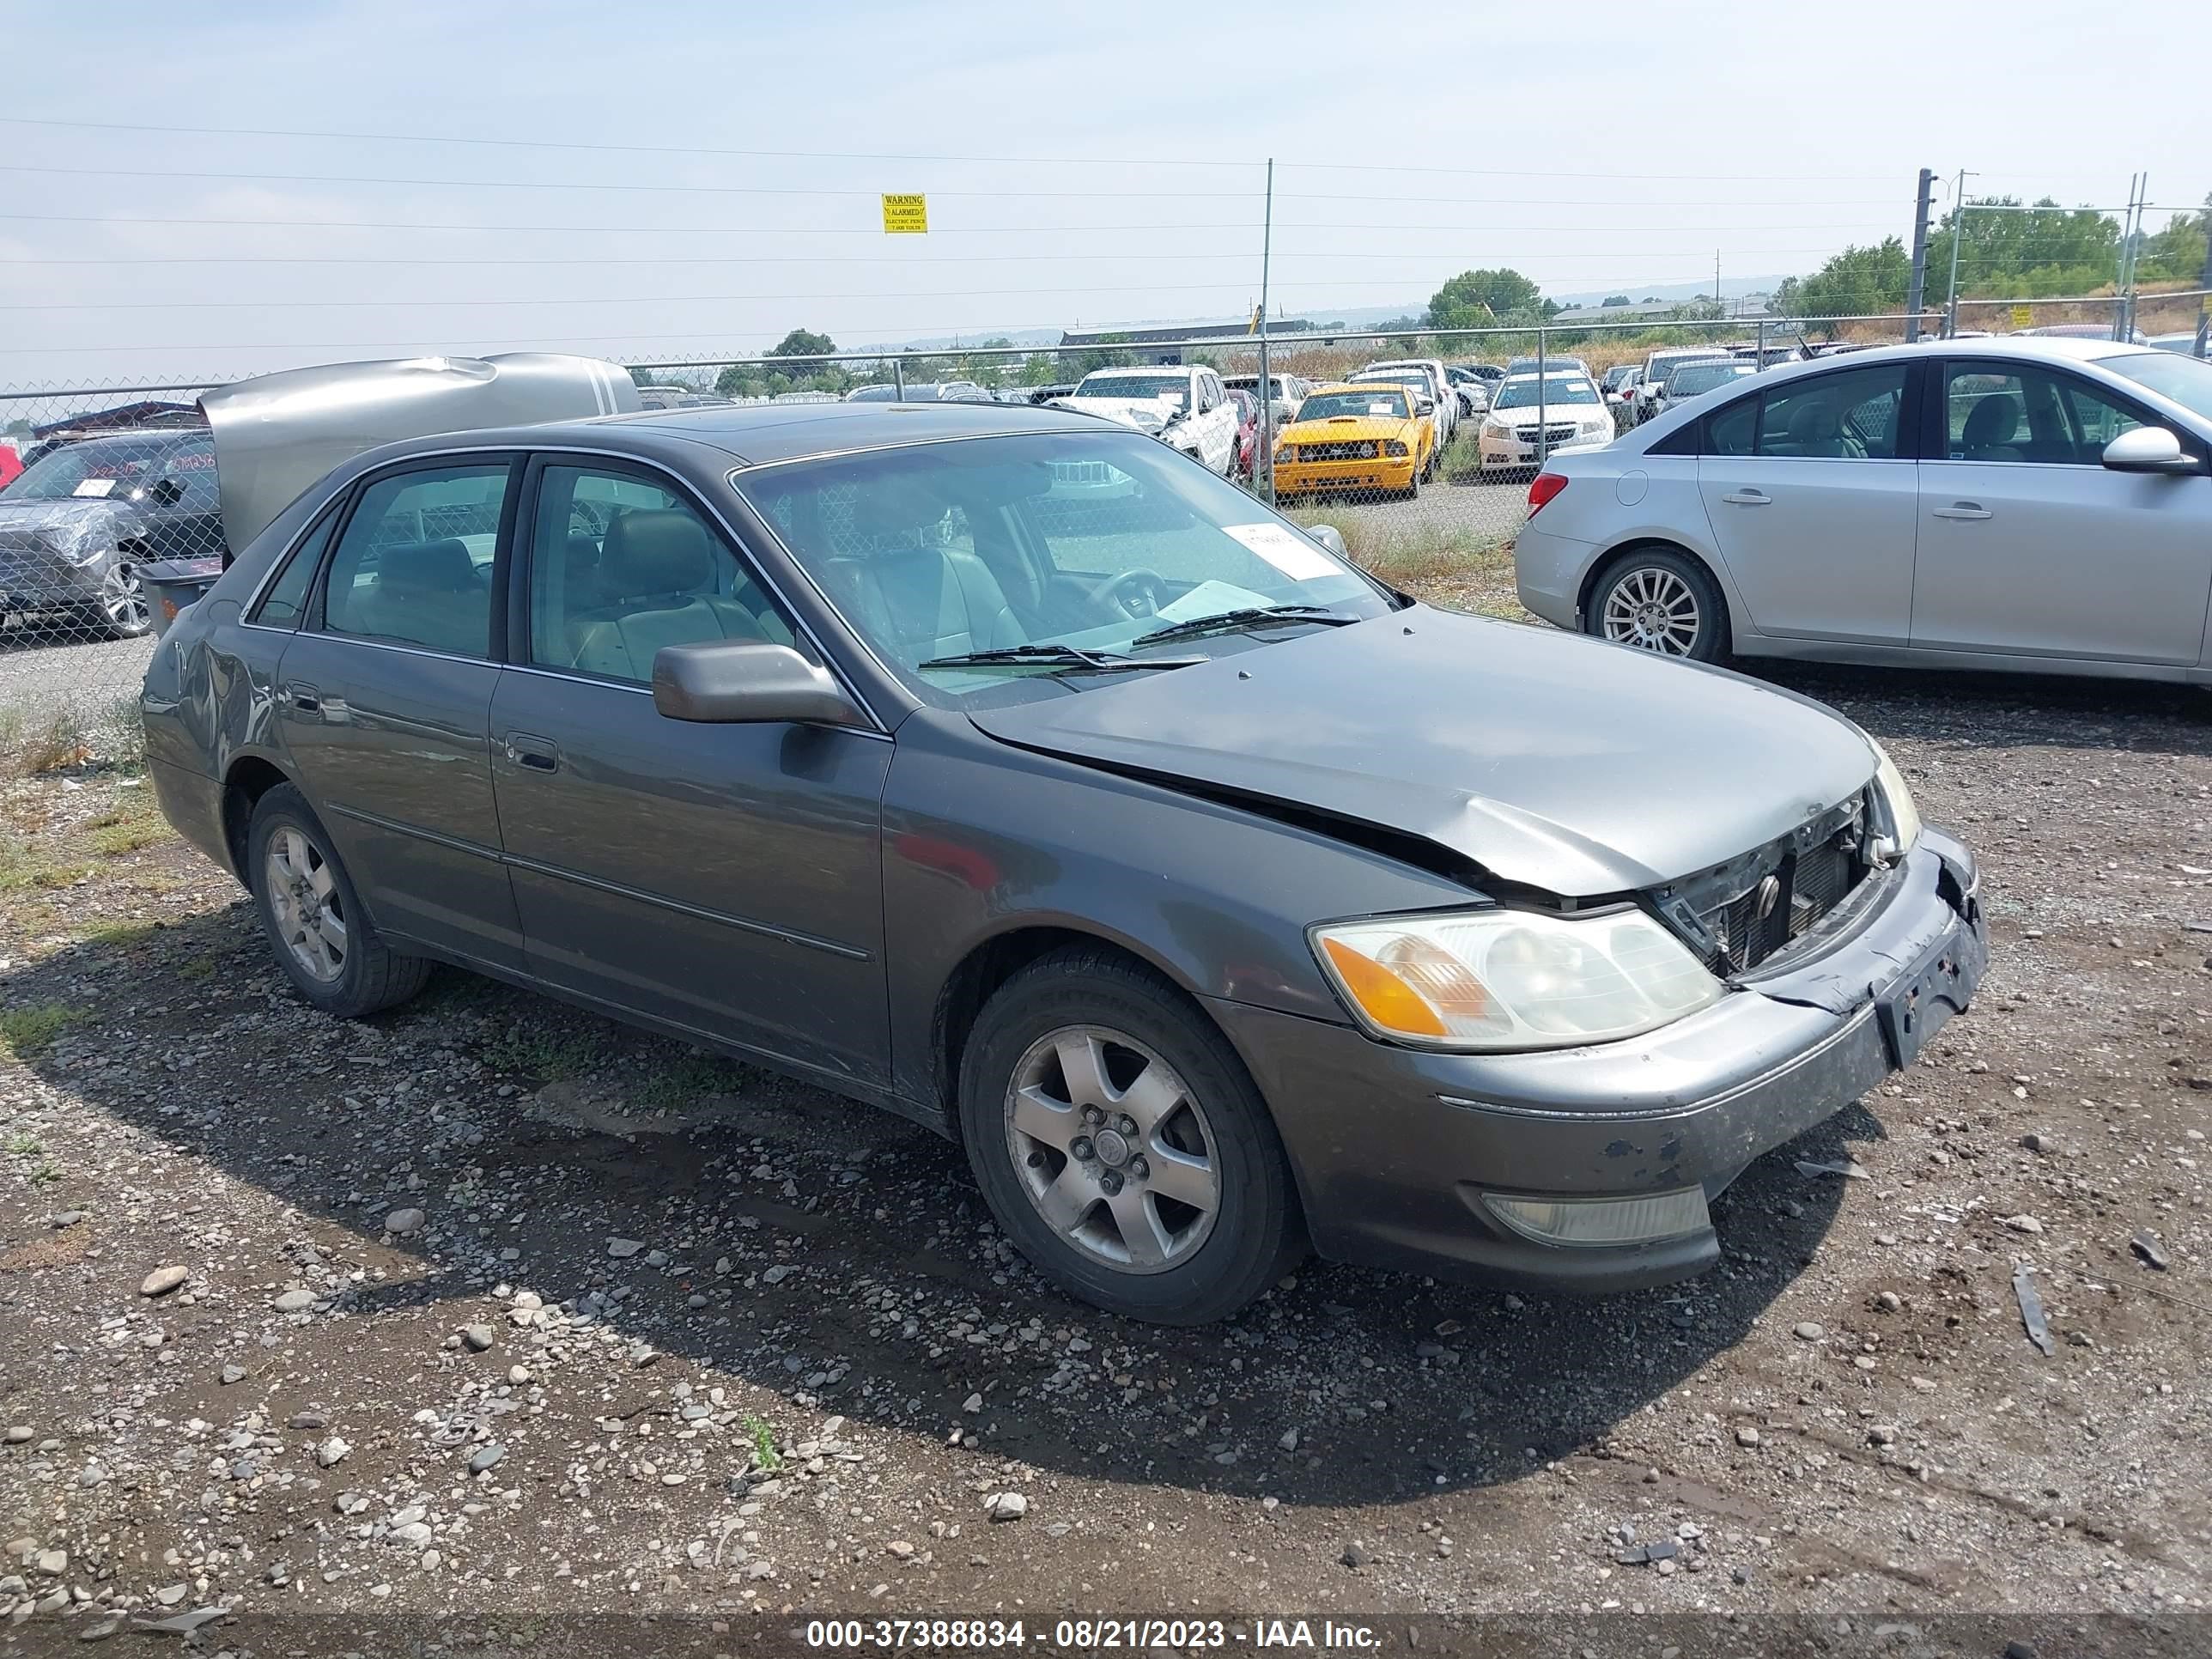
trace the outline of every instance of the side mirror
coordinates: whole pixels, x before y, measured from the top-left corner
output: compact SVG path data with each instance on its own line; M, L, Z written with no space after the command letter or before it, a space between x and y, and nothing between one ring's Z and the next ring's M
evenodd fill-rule
M1424 398L1417 400L1415 407L1417 414L1426 415L1432 414L1436 407L1435 399Z
M2201 463L2184 451L2177 436L2170 429L2157 426L2140 426L2123 434L2106 446L2101 455L2102 465L2108 469L2127 472L2152 473L2191 473L2202 471Z
M173 505L182 500L184 489L174 479L164 478L155 482L148 490L149 497L155 503L165 506Z
M1309 538L1334 555L1349 562L1349 556L1343 537L1335 526L1323 523L1307 527L1305 532Z
M866 718L831 676L790 647L764 641L712 641L665 647L654 656L651 689L655 708L663 717L700 723L798 723L844 726L863 726Z

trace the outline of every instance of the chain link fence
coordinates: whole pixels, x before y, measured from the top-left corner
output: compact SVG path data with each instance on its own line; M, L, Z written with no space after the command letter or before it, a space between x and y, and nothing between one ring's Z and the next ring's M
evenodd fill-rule
M1495 555L1523 516L1523 485L1553 453L1601 444L1677 403L1784 363L1940 335L1944 319L1933 313L1826 318L1679 313L1663 319L1564 318L1540 326L1166 336L1156 331L1079 336L1030 346L628 362L648 408L863 401L1055 402L1148 432L1301 520L1334 524L1357 558L1390 574ZM216 571L225 556L216 449L196 400L210 382L0 387L0 757L16 770L130 747L136 727L135 696L155 629L147 572ZM2203 290L2116 298L1960 301L1958 334L2050 333L2115 338L2129 307L2136 338L2189 350L2209 301ZM1060 467L1042 509L1062 533L1146 537L1106 468ZM966 545L978 532L955 514L927 532Z

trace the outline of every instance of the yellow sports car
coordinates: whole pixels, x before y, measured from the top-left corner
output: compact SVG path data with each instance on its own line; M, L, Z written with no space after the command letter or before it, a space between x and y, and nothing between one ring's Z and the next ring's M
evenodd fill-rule
M1274 453L1275 487L1278 496L1328 491L1387 489L1417 496L1423 481L1433 472L1434 428L1417 411L1408 386L1392 383L1333 385L1316 388L1301 403L1295 420L1279 433Z

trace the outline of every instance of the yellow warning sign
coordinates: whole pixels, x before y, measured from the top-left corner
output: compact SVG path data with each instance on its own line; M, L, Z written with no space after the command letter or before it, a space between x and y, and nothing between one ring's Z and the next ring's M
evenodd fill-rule
M2032 307L2025 305L2014 305L2010 310L2010 320L2014 329L2024 329L2033 325L2033 316Z
M884 193L882 197L883 230L886 234L926 234L928 230L926 197L921 193L904 194Z

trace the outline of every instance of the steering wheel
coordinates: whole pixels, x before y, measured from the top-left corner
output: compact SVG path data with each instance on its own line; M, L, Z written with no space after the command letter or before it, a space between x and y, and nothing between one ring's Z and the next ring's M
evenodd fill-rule
M1157 572L1147 568L1133 568L1102 581L1087 594L1087 601L1096 609L1104 611L1115 620L1146 618L1156 615L1165 600L1165 580Z

